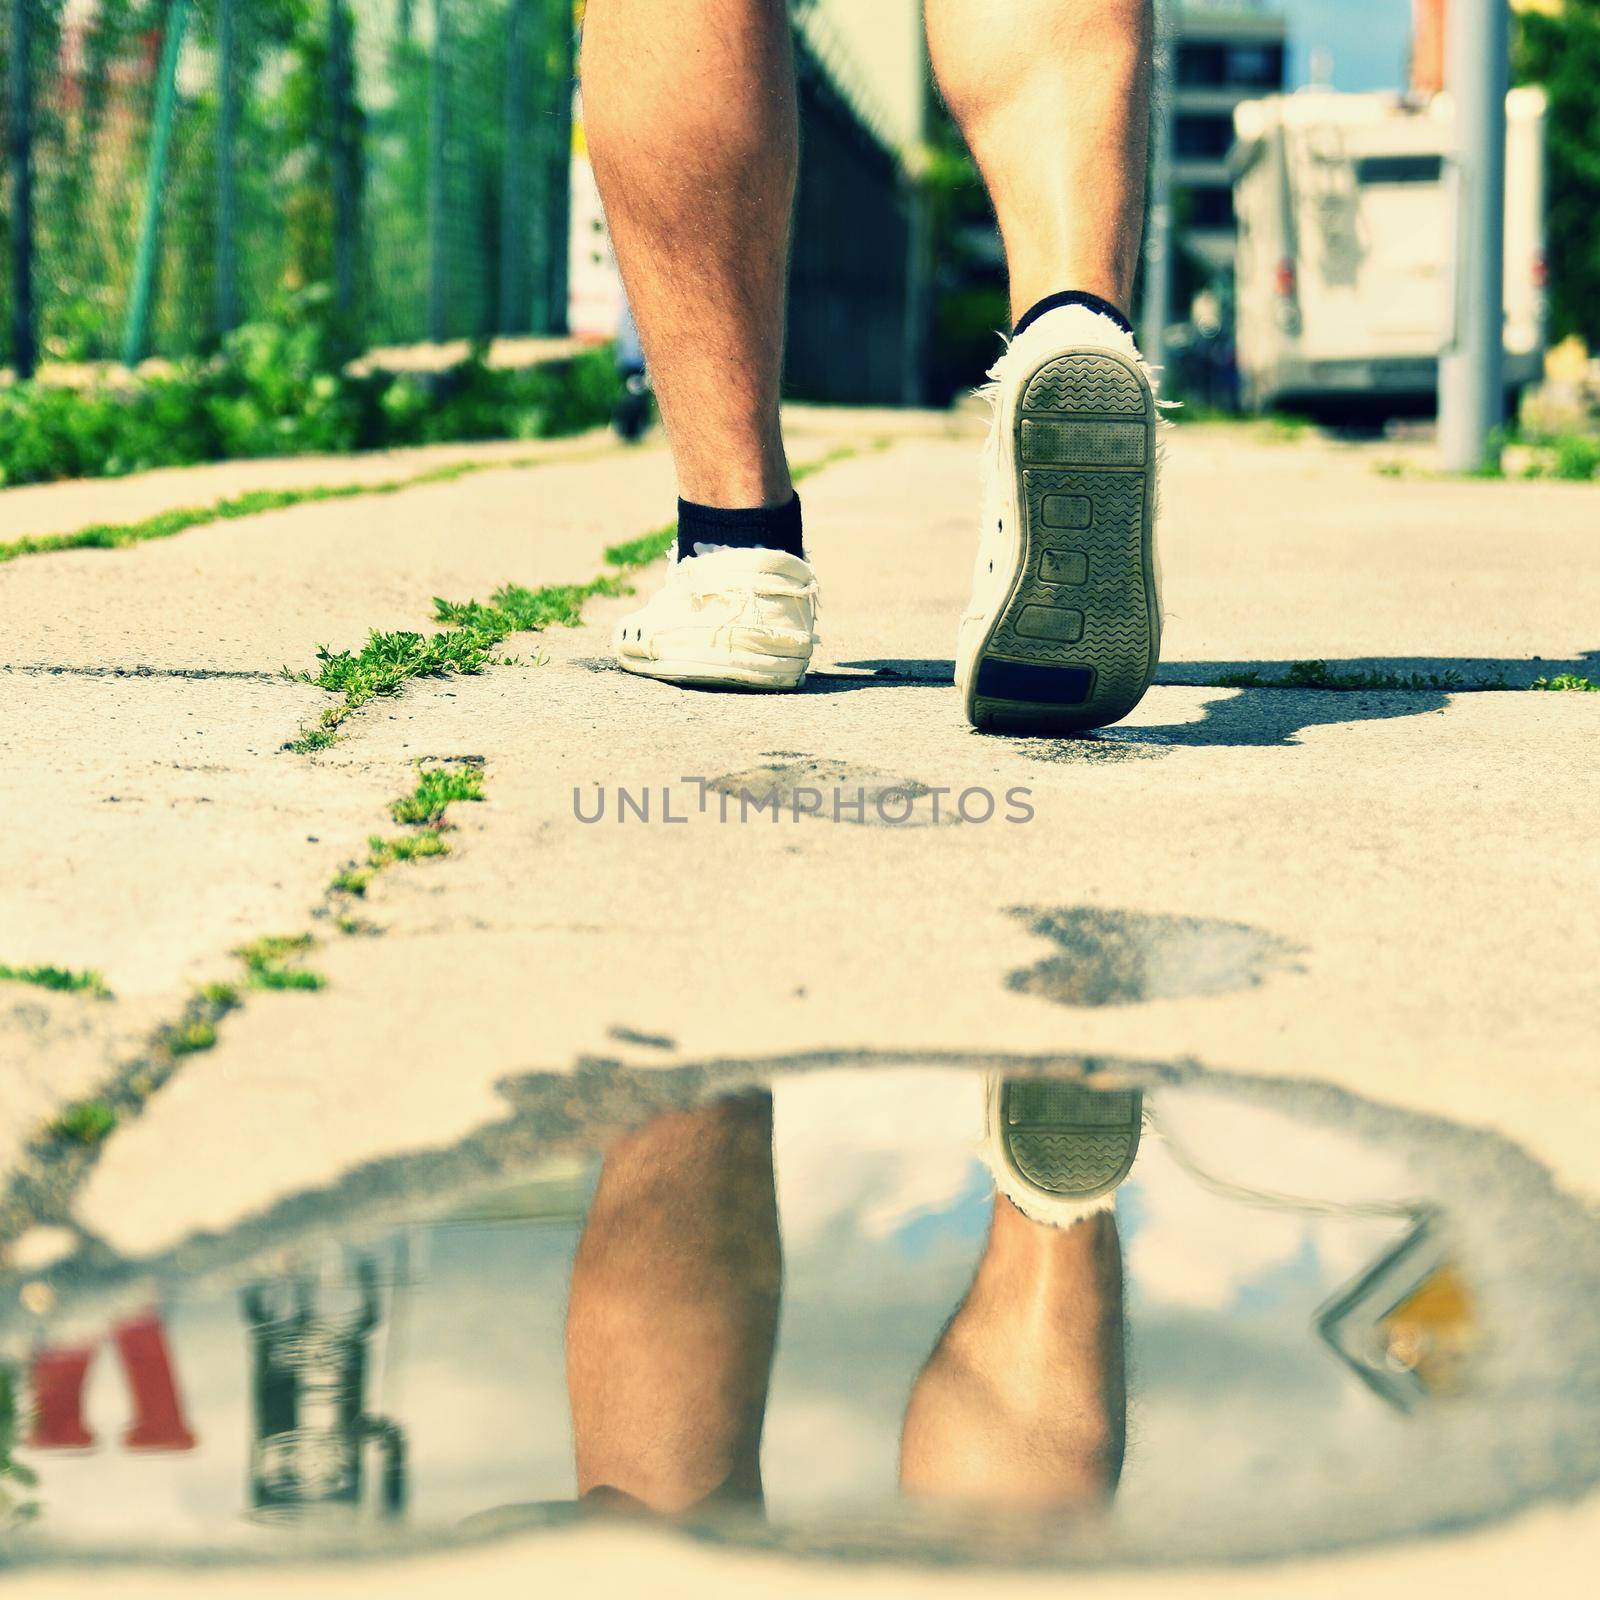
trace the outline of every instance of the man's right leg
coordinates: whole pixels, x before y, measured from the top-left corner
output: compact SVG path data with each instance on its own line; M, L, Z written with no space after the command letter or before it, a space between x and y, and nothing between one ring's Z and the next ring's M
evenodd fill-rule
M1027 732L1080 732L1119 720L1139 702L1159 657L1160 619L1154 554L1155 404L1126 320L1143 213L1151 55L1151 0L925 0L930 54L941 91L976 159L995 207L1010 277L1014 337L994 372L995 411L973 598L957 644L957 681L968 717L978 727Z
M1114 1214L1103 1212L1062 1228L1035 1222L997 1193L989 1239L972 1287L914 1385L903 1426L901 1484L910 1494L997 1508L1046 1507L1087 1512L1106 1506L1120 1478L1126 1429L1123 1299L1120 1244Z
M797 162L797 116L789 24L785 0L589 0L582 63L584 126L599 188L676 465L680 498L679 567L662 596L624 622L618 634L619 659L628 669L678 682L793 688L809 663L815 598L779 424L787 262Z

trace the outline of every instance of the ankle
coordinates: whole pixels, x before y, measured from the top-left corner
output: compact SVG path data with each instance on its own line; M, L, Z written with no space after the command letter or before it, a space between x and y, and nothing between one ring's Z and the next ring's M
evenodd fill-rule
M777 550L799 557L804 557L802 515L799 497L791 490L786 501L779 506L725 507L696 503L680 498L678 505L678 559L683 560L716 548L751 548Z
M1017 318L1013 330L1013 337L1019 336L1030 326L1051 311L1068 307L1079 307L1106 317L1125 333L1132 335L1134 330L1130 319L1122 307L1122 303L1090 290L1072 289L1050 293L1028 304Z

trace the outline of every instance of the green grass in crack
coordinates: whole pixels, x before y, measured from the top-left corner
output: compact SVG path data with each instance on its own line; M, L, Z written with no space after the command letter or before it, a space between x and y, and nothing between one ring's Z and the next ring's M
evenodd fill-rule
M446 627L431 634L411 631L371 632L361 649L337 651L319 646L316 672L294 672L285 665L283 675L293 681L313 684L339 697L285 748L306 755L328 748L337 741L341 724L356 710L378 697L393 695L413 679L459 674L472 675L507 659L495 653L512 634L580 624L588 601L632 592L626 576L661 559L670 551L677 532L674 524L608 547L603 556L610 570L583 584L552 585L535 588L510 583L495 591L489 601L434 599L434 619ZM795 483L860 453L856 447L840 447L792 472ZM878 438L868 448L881 450L893 441Z
M363 497L392 495L411 489L452 482L481 472L532 468L554 460L572 460L572 456L541 455L455 462L410 475L376 482L251 491L204 505L170 509L136 521L100 523L66 533L28 536L0 543L0 564L27 555L84 549L113 550L173 537L190 529L307 505Z
M421 770L417 787L413 793L391 803L390 811L394 822L404 825L436 824L442 820L448 807L455 802L481 802L483 798L483 774L476 767L425 768Z
M377 875L396 863L435 858L449 854L449 845L443 836L448 808L455 803L484 801L484 774L477 764L461 764L439 767L420 767L416 790L391 802L390 811L395 822L420 830L414 833L393 838L369 836L366 861L344 868L329 885L334 892L361 898Z
M173 1057L181 1057L209 1050L215 1046L218 1035L213 1021L208 1018L196 1016L186 1016L181 1020L161 1030L157 1042Z
M1539 677L1529 687L1536 691L1595 693L1600 691L1600 685L1586 677L1574 674L1560 674L1553 677Z
M284 676L324 688L340 698L287 747L298 754L329 748L347 716L377 697L392 695L412 679L476 673L497 660L495 652L505 639L516 632L539 631L553 625L577 626L587 600L629 592L621 576L606 575L582 585L561 585L532 590L519 585L504 585L489 602L434 600L436 620L449 624L444 630L428 635L407 631L389 633L371 632L360 650L336 652L319 647L317 672L295 674L285 667Z
M46 964L21 967L0 963L0 981L17 982L59 992L84 992L99 998L107 997L109 992L100 973L92 970L75 971Z
M1370 669L1336 673L1324 660L1294 662L1285 673L1272 678L1254 670L1221 674L1217 680L1219 687L1242 688L1306 689L1333 691L1447 691L1467 687L1458 673L1451 671L1440 673L1400 673ZM1510 687L1502 678L1472 687L1493 689Z
M99 1144L116 1128L119 1119L115 1109L101 1101L86 1101L73 1104L63 1109L49 1125L48 1132L55 1138L64 1142L87 1146Z
M397 863L440 857L449 854L449 845L437 831L430 829L418 835L389 839L374 835L369 838L369 853L364 865L343 869L332 881L331 887L337 892L359 897L364 896L374 877L380 872Z
M326 982L319 974L288 964L309 950L314 942L310 934L261 937L235 952L245 966L248 986L268 990L319 990Z

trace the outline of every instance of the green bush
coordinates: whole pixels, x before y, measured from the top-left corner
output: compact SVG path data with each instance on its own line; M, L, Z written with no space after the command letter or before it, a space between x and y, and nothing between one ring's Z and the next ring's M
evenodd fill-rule
M105 477L222 459L344 452L415 444L564 435L601 424L608 418L620 390L609 350L525 371L492 369L480 344L454 369L428 377L350 372L339 359L343 345L325 289L294 295L271 321L242 326L227 337L215 359L182 363L171 375L143 377L124 387L72 389L31 382L0 391L0 486L83 477Z

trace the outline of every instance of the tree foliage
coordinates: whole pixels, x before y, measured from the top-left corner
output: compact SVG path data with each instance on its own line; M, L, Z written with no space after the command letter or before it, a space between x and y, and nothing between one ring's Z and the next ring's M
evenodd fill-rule
M1576 333L1593 349L1600 346L1600 0L1567 0L1558 12L1523 11L1516 18L1513 65L1516 82L1542 84L1549 97L1547 135L1548 189L1546 223L1551 303L1551 333L1557 339Z

